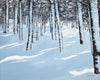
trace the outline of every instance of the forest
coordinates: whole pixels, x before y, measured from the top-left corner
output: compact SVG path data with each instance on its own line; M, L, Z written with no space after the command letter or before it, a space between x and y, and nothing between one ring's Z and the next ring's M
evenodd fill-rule
M2 35L6 34L6 35L12 32L14 37L15 36L20 40L18 41L23 41L25 42L24 46L25 51L28 52L33 51L35 48L34 44L35 45L41 45L41 36L44 40L44 43L42 43L42 47L43 45L44 47L46 42L51 43L53 42L45 41L45 33L46 35L49 31L50 33L49 39L56 42L53 44L57 44L56 48L57 47L59 48L57 52L59 52L63 55L64 50L67 49L65 45L64 40L66 38L64 34L65 32L67 35L67 29L70 23L70 27L74 32L77 31L78 31L78 38L77 38L79 45L87 45L86 42L87 38L88 39L87 43L89 44L91 53L92 54L92 58L91 62L93 62L93 73L99 75L100 73L100 0L0 0L0 30L2 30ZM0 45L2 42L2 37L0 37ZM1 52L0 50L0 54L7 54ZM2 57L0 60L1 64L2 62ZM0 79L3 80L8 80L6 79ZM66 36L71 36L70 34ZM66 30L66 32L62 31L65 30ZM67 52L66 50L66 54L67 56ZM90 34L87 36L85 35ZM12 28L11 25L11 23L12 24ZM65 26L66 28L63 27ZM70 47L70 49L69 52L71 49ZM66 64L68 63L63 63ZM12 23L11 22L12 19ZM98 80L100 79L98 76L99 79Z

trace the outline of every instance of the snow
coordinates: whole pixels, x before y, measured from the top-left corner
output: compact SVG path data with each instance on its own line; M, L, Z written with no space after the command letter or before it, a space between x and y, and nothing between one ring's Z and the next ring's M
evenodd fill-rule
M93 67L92 69L85 69L81 71L71 71L69 72L75 76L83 75L84 74L90 72L94 72L94 71Z
M67 26L65 25L64 25L62 30L64 37L63 43L64 47L63 51L64 52L60 53L58 45L58 41L52 39L49 31L46 32L43 36L40 36L39 41L35 41L35 42L33 45L33 49L28 51L26 51L27 33L25 30L27 30L26 26L24 30L24 39L23 41L18 39L18 35L16 33L14 36L13 32L9 32L8 34L3 34L1 30L2 30L2 27L0 25L0 80L100 80L100 74L97 75L93 73L93 59L91 51L91 49L89 41L89 37L86 38L86 42L84 45L80 45L79 42L78 30L74 28L72 29L71 30L70 22ZM10 20L10 29L12 29L12 20ZM85 36L89 36L89 34L90 33L86 32ZM48 26L47 25L47 29L48 31ZM9 34L11 35L8 35Z
M69 57L60 58L56 58L56 60L67 60L78 56L79 55L87 53L90 53L92 51L85 51L81 52L75 55L67 56Z

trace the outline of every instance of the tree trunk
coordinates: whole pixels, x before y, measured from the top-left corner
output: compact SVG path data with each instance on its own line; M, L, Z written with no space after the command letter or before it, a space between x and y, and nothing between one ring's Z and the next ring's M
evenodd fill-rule
M8 21L9 17L8 14L9 16L8 11L8 0L6 0L5 3L5 17L4 15L5 19L5 22L4 33L6 33L8 28L9 28L9 19Z
M20 17L19 22L20 22L19 25L19 39L23 40L23 32L22 19L22 11L21 0L19 3L19 10L20 8L19 13L19 19Z
M14 29L13 30L15 34L17 31L17 27L18 29L17 24L17 18L18 14L17 16L18 12L18 3L15 4L14 15Z
M100 26L100 6L99 8L100 4L100 0L98 0L98 8L99 20L99 28Z
M55 37L54 35L55 29L55 14L54 3L52 3L51 6L51 14L52 18L51 16L52 20L51 19L52 23L51 21L52 30L52 39L56 38Z
M63 47L62 42L62 38L61 27L59 14L58 5L58 0L55 0L55 9L56 15L56 19L57 23L56 21L58 31L59 43L59 47L61 53Z
M6 0L6 27L8 32L9 24L9 16L8 5L8 0Z
M29 22L30 26L30 49L32 49L33 37L33 29L32 20L33 18L32 13L32 9L33 3L32 5L32 0L30 2L30 24Z
M6 16L5 12L6 14L5 8L7 7L4 7L4 21L3 29L3 33L7 32L6 31L6 17L5 16Z
M29 5L28 10L28 14L29 20L28 33L28 38L26 48L27 51L30 43L31 32L32 20L32 0L29 0L28 4L29 2L28 7Z
M90 0L89 5L90 16L90 20L91 28L90 26L91 31L90 29L91 33L90 31L91 35L92 41L91 39L93 46L92 44L93 49L92 47L93 51L93 56L94 68L94 72L95 74L99 74L100 72L99 73L98 62L98 55L100 58L100 46L99 48L100 43L99 30L99 18L97 5L97 3L98 5L97 0L93 1L95 0Z
M84 39L83 38L83 26L82 13L82 7L81 3L77 2L78 10L78 20L79 32L80 40L80 44L83 44Z

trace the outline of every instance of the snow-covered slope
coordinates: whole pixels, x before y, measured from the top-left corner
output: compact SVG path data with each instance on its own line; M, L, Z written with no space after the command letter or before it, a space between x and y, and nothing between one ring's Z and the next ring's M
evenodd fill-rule
M26 51L27 32L25 30L27 30L27 28L25 28L24 32L24 39L25 40L21 41L18 39L18 35L13 35L12 31L10 30L11 31L7 34L4 34L3 35L1 25L0 28L0 80L100 80L100 73L99 75L95 75L93 72L93 61L91 52L90 47L89 41L89 37L86 37L86 36L90 35L86 32L85 33L85 43L84 45L80 45L79 42L78 29L73 28L72 30L71 27L71 23L67 24L69 25L63 27L63 32L64 38L63 42L64 48L62 53L60 53L58 46L58 42L54 40L54 42L51 38L49 31L48 31L43 35L45 36L40 36L40 37L39 41L35 42L33 45L33 49L28 51ZM10 23L10 27L12 27L12 20Z

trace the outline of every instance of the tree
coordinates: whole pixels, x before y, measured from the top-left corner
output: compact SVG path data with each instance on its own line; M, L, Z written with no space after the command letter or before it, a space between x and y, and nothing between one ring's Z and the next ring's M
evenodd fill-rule
M5 24L4 22L4 28L3 29L4 31L2 32L7 33L7 31L9 27L9 15L8 11L9 13L8 8L8 0L6 0L5 3L5 10L4 15L5 21L4 19Z
M78 10L78 15L77 13L78 19L77 17L78 21L77 23L79 24L77 24L79 28L79 32L80 40L80 44L83 44L84 39L82 38L84 37L83 34L83 24L82 11L82 7L81 3L77 2Z
M100 56L100 46L99 48L100 43L99 30L100 29L99 26L99 21L98 17L99 19L97 4L98 6L98 1L96 0L95 1L91 0L89 2L90 19L90 29L91 39L92 37L91 41L92 45L91 44L93 51L92 49L93 53L94 67L94 73L98 74L99 72L100 74L99 69L97 65L98 64L97 59L98 61L97 57Z
M18 2L16 0L16 4L14 6L14 27L13 28L14 34L18 31L18 27L17 23L18 19Z

